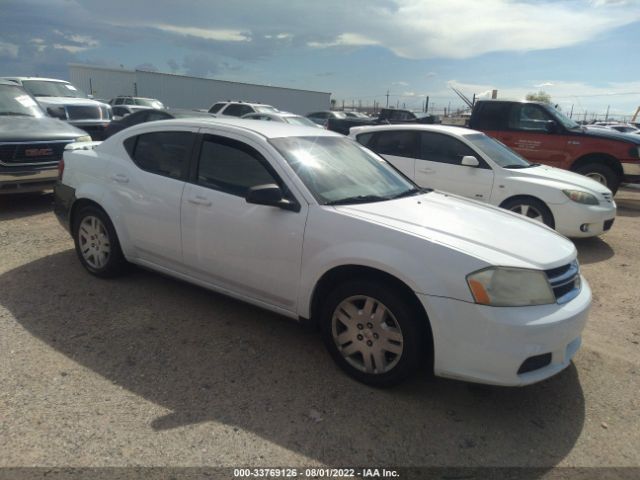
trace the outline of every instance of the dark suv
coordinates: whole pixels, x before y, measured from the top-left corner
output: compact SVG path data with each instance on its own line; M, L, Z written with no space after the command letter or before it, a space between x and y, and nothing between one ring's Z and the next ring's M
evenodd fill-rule
M13 82L0 80L0 194L45 190L54 186L57 176L57 167L66 146L71 143L79 141L91 141L91 137L85 132L65 122L47 116L33 97Z

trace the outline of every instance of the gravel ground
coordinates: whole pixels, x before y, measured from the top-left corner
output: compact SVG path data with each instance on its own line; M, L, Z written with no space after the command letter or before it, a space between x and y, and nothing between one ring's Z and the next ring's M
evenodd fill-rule
M51 195L0 196L0 466L309 466L313 465L464 466L640 466L640 323L639 288L640 190L623 190L617 196L619 211L613 230L601 238L576 241L583 270L594 291L594 303L582 346L571 367L550 380L525 388L483 387L456 381L418 378L391 390L375 390L352 381L335 367L316 334L278 316L181 282L139 269L119 280L99 280L85 273L76 258L70 238L51 214Z

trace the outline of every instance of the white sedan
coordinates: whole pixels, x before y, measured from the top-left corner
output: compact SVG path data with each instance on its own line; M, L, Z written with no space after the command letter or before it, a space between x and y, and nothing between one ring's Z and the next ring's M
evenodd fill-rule
M457 194L504 208L544 223L569 237L586 237L600 235L612 227L616 213L616 205L608 188L582 175L548 166L532 164L504 145L480 132L461 127L422 125L398 125L394 126L357 127L350 129L350 136L382 156L419 185Z
M252 303L297 320L310 320L319 323L328 350L341 368L357 379L375 386L397 383L426 362L436 375L492 384L523 385L546 379L567 367L579 347L591 300L590 287L580 274L573 243L540 223L520 218L513 213L456 196L419 188L384 160L342 135L312 127L299 127L273 122L193 118L140 124L117 133L97 147L67 151L60 167L61 179L56 188L56 213L72 234L80 262L92 274L104 278L124 272L128 261Z

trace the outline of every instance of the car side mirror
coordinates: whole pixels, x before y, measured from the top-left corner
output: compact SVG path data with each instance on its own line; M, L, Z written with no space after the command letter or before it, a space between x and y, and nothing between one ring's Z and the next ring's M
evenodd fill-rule
M557 123L553 120L548 120L545 124L545 131L548 133L556 133L558 128L557 127Z
M47 109L47 113L52 117L64 120L68 119L67 118L66 112L64 108L65 107L59 106L55 107L48 107Z
M249 188L245 197L247 203L277 207L286 210L298 212L300 211L300 205L296 202L284 198L283 193L279 186L275 184L267 184L251 187Z
M461 165L471 167L478 167L479 163L478 159L474 156L473 156L467 155L469 156L463 156L461 161Z

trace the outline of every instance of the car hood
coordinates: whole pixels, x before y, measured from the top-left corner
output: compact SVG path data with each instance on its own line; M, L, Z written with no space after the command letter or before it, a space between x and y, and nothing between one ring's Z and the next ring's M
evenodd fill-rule
M571 241L546 226L505 210L451 194L435 191L418 196L388 201L335 207L339 212L446 245L483 261L490 265L510 266L524 268L549 269L570 263L576 256L576 249Z
M51 106L76 105L110 107L109 105L92 99L69 97L41 97L36 97L37 101L42 105Z
M86 136L87 133L63 121L48 117L44 117L0 116L0 141L7 142L32 141L40 141L57 140L74 139L81 136Z
M580 130L582 135L591 137L622 141L636 145L640 145L640 135L619 132L615 130L610 129L598 128L591 128L585 127Z
M507 169L512 175L526 179L534 179L549 180L561 184L566 184L567 189L576 188L603 195L611 195L612 193L607 187L585 176L572 172L549 166L541 165L522 169ZM562 188L565 188L563 185L557 185Z

